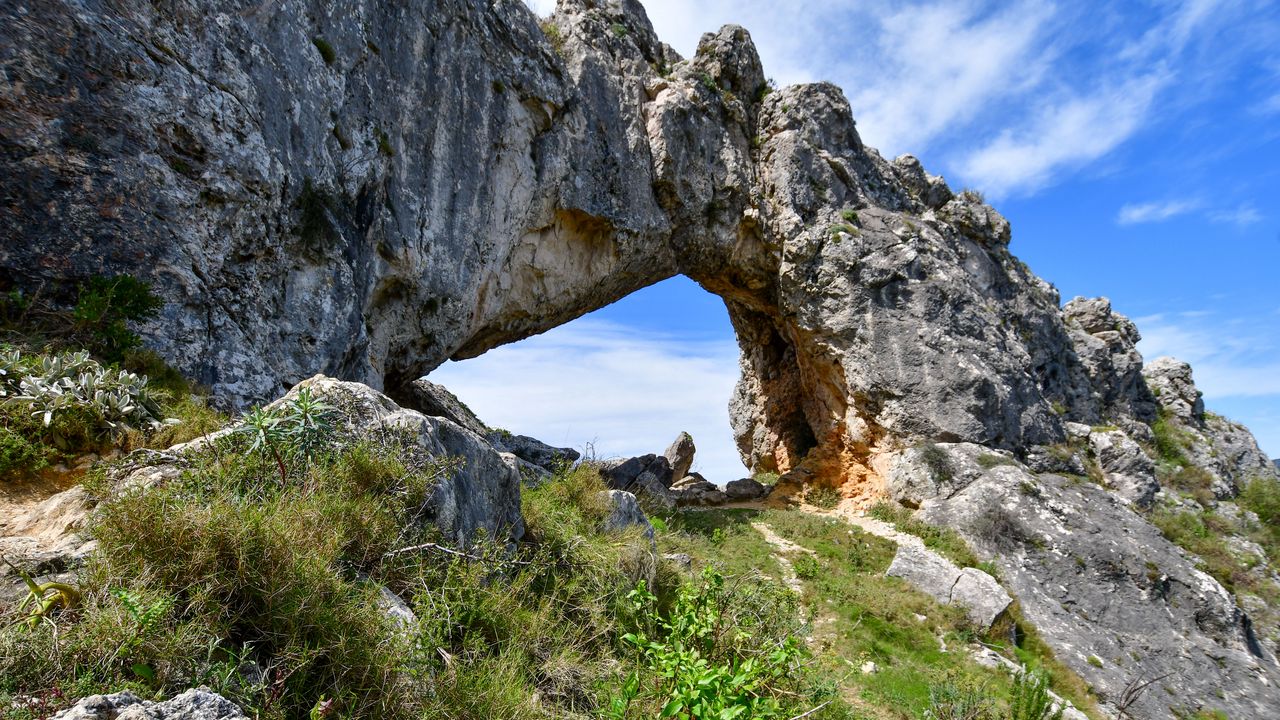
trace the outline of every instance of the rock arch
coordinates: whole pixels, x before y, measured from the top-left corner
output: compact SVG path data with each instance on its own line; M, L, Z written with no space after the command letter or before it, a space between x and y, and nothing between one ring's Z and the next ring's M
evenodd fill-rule
M366 4L345 15L308 14L300 3L243 9L230 1L87 10L68 2L39 3L27 18L0 26L0 46L19 55L0 99L23 112L1 115L3 195L22 200L0 218L5 288L66 284L92 274L127 272L151 280L168 301L162 318L144 329L153 346L232 405L262 400L316 371L369 383L393 393L448 358L463 358L546 330L675 274L685 274L724 299L742 349L742 378L733 402L738 445L750 465L829 481L868 480L876 448L924 439L968 440L1017 450L1062 439L1061 417L1092 421L1106 412L1071 346L1054 291L1008 253L1009 224L975 195L954 193L907 155L890 163L862 144L844 94L830 83L771 89L747 31L733 25L704 36L694 57L685 60L659 41L636 0L564 0L543 27L518 0ZM322 57L305 38L323 37L334 52Z

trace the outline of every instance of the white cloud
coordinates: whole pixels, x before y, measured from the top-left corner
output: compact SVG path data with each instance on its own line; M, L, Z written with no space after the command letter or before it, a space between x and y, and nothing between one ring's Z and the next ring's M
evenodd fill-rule
M691 432L697 446L695 467L714 482L723 483L747 475L732 439L727 405L738 374L738 350L732 341L708 341L658 334L593 319L584 318L515 344L499 347L477 358L444 365L427 377L446 386L490 425L537 437L547 443L584 449L590 443L598 457L630 456L663 452L680 430Z
M1231 210L1216 211L1210 214L1210 218L1216 222L1232 224L1242 227L1254 224L1261 221L1263 217L1257 209L1250 205L1245 204Z
M1176 200L1172 201L1133 204L1127 204L1121 207L1116 221L1121 225L1127 225L1156 222L1160 222L1194 210L1199 206L1199 202L1192 200Z
M1163 315L1154 315L1135 319L1143 338L1138 347L1147 361L1162 356L1172 356L1191 364L1197 386L1205 395L1207 403L1217 398L1266 397L1273 396L1280 402L1280 363L1276 359L1278 350L1273 323L1263 314L1240 323L1224 322L1215 312L1191 317L1181 313L1177 322Z
M961 173L974 184L996 197L1036 191L1050 183L1056 173L1095 161L1112 151L1141 127L1146 118L1156 94L1170 79L1166 74L1155 74L1131 79L1122 85L1085 96L1073 96L1042 106L1031 120L1018 129L1006 129L987 145L961 158L958 163Z

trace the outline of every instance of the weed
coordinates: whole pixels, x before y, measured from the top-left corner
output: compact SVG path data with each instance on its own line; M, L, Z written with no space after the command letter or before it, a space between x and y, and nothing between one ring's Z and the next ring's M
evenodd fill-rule
M540 22L539 26L555 53L562 58L566 57L564 48L565 40L563 35L558 26L548 19Z
M946 450L935 444L929 443L917 447L920 460L929 468L932 477L935 482L941 484L950 483L954 478L955 472L951 462L950 457Z
M806 491L804 497L806 503L822 509L830 509L834 508L839 504L841 497L839 490L830 487L822 486L811 486Z
M312 38L312 43L319 53L326 65L332 65L336 60L337 55L336 51L332 45L322 37L318 35Z

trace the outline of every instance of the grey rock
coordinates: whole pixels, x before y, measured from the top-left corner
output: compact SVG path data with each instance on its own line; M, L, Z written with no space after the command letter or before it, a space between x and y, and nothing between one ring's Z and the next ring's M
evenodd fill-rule
M1126 317L1113 311L1108 298L1087 298L1076 297L1063 307L1062 316L1068 330L1075 354L1083 366L1086 382L1078 382L1066 404L1071 419L1093 425L1105 422L1123 422L1129 418L1148 423L1155 419L1155 401L1143 378L1143 359L1135 347L1141 337L1135 325Z
M885 575L900 578L913 587L931 596L943 604L952 604L964 607L971 621L985 630L1012 603L1012 599L996 580L986 573L975 568L960 568L936 553L912 543L902 543Z
M27 110L1 119L0 181L10 209L0 220L0 269L29 291L43 283L65 289L91 274L129 273L152 282L166 302L160 318L139 328L151 346L230 405L245 406L317 372L365 382L411 404L412 382L439 365L537 334L675 274L687 275L723 297L740 341L742 377L734 396L734 437L752 470L787 472L807 461L812 472L864 477L874 439L971 441L1011 450L1062 440L1058 401L1079 421L1098 413L1090 380L1060 313L1057 293L1009 254L1010 224L972 193L957 196L910 157L891 163L861 143L848 102L833 84L784 87L761 98L765 75L748 32L733 25L703 36L694 57L682 60L658 40L639 3L562 0L551 20L564 42L555 48L520 2L363 3L337 14L315 14L301 3L249 9L228 0L178 8L52 1L0 10L0 59L9 70L0 103Z
M1008 454L970 443L927 443L882 456L880 461L889 497L908 507L919 507L924 500L940 497L949 497L985 473L985 464L1017 462Z
M417 623L417 616L404 600L385 586L380 586L377 602L380 609L398 626L405 629L413 628Z
M686 432L681 432L663 454L672 468L672 478L682 478L686 476L691 468L696 450L692 437Z
M376 438L392 431L408 442L405 449L411 462L455 462L456 466L437 480L425 509L424 521L434 524L449 541L467 546L480 531L489 539L518 540L523 536L524 525L520 507L520 472L513 456L501 454L477 435L442 417L431 417L400 407L385 395L361 384L319 376L304 380L267 408L275 408L291 401L301 390L309 388L316 397L337 408L333 431L338 443L364 438ZM187 462L183 456L206 446L213 438L235 430L236 425L163 452L146 455L139 467L127 467L118 487L138 486L150 478L173 476Z
M424 379L419 379L411 382L401 399L401 406L420 412L425 415L445 418L481 437L485 437L490 431L470 408L445 387Z
M654 540L654 530L646 515L640 506L635 495L629 492L618 490L601 491L609 505L610 510L603 523L603 529L607 532L620 532L632 527L639 527L650 541Z
M769 488L751 478L744 478L728 482L724 488L724 493L730 501L747 501L760 499L768 494Z
M643 472L632 485L632 491L647 508L663 511L669 511L674 509L677 504L675 494L661 483L652 473Z
M169 700L159 703L142 700L129 691L108 695L90 696L79 701L73 706L54 715L52 720L247 720L245 716L235 704L206 688L190 689Z
M1024 614L1061 660L1091 684L1104 704L1117 702L1127 683L1136 676L1156 677L1168 673L1167 691L1144 694L1130 711L1132 717L1161 718L1173 716L1171 708L1181 706L1219 708L1233 717L1264 718L1280 697L1280 673L1274 658L1258 641L1250 620L1220 584L1197 568L1195 562L1114 495L1096 485L1045 474L1037 478L1016 465L993 468L950 498L926 501L917 518L956 529L981 554L993 559ZM1101 658L1101 668L1089 657Z
M688 571L692 569L692 559L690 555L685 553L670 553L668 554L663 554L662 558L674 564L679 568L683 570Z
M581 455L573 448L562 448L554 447L529 436L500 432L488 432L486 436L492 446L500 451L512 453L521 460L546 472L553 473L573 464Z
M1156 358L1143 368L1143 376L1161 408L1186 424L1199 425L1203 423L1205 409L1201 393L1194 383L1191 365L1168 356Z
M1160 487L1156 477L1156 465L1140 446L1120 430L1107 430L1090 433L1090 443L1107 481L1119 497L1142 508L1150 508Z
M610 489L629 490L643 474L647 473L665 487L671 486L671 469L666 457L650 454L637 457L605 461L599 467L600 474Z

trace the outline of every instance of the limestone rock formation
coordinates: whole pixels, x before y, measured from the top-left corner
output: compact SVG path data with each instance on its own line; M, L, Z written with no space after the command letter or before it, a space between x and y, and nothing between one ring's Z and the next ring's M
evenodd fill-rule
M601 493L609 508L609 512L603 523L604 531L609 532L619 532L631 527L639 527L652 544L655 536L653 527L638 502L636 496L629 492L618 490L608 490Z
M899 578L942 603L963 606L974 625L984 630L989 629L998 616L1012 604L1012 598L991 575L975 568L961 568L926 548L912 544L901 544L885 575Z
M1255 477L1272 478L1280 477L1276 467L1261 450L1251 432L1243 426L1205 410L1201 394L1194 382L1191 368L1187 363L1163 356L1154 360L1143 368L1144 377L1154 392L1178 452L1182 454L1186 463L1210 473L1213 493L1220 499L1235 497L1247 482Z
M663 454L672 468L672 478L684 478L691 469L696 451L696 447L692 438L687 432L681 432Z
M1232 717L1263 718L1280 698L1280 669L1273 654L1259 642L1250 618L1236 605L1232 595L1116 496L1089 482L1031 473L1019 464L995 466L951 496L925 500L918 518L956 529L982 554L996 562L1008 589L1018 599L1023 612L1063 661L1091 684L1104 704L1115 708L1130 681L1165 676L1159 692L1144 693L1129 713L1135 717L1170 717L1176 709L1197 709L1204 703L1226 711Z
M862 144L842 91L822 83L770 91L748 32L732 25L704 36L694 57L685 60L661 43L635 0L561 0L546 36L523 3L421 0L406 4L358 3L338 12L311 13L302 2L246 8L231 2L88 6L56 0L0 11L0 58L7 74L0 101L20 111L0 116L0 182L10 210L0 218L2 283L63 298L88 275L126 273L150 280L166 301L161 317L141 329L151 345L229 404L263 400L317 372L365 382L411 405L412 382L448 358L465 358L552 327L680 272L723 297L740 341L742 376L732 406L738 444L752 469L786 472L800 467L835 481L872 482L869 458L885 444L919 440L968 441L1017 451L1062 440L1061 408L1082 421L1137 408L1108 390L1092 381L1058 309L1057 293L1008 253L1009 223L973 193L954 194L909 155L890 163Z
M243 720L247 718L234 703L205 688L189 690L169 700L161 702L144 701L129 691L108 695L97 695L84 698L71 707L53 716L53 720Z

